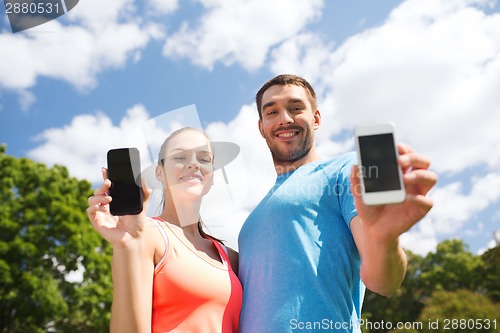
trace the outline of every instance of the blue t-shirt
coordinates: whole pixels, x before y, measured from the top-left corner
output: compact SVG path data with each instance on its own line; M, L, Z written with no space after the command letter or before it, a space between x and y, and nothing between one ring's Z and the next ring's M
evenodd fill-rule
M239 275L245 292L240 322L240 333L327 332L360 332L359 321L365 287L360 280L360 257L349 227L350 220L357 214L350 188L349 178L351 167L356 161L355 153L347 153L332 160L309 163L291 172L278 176L275 185L248 217L239 234Z

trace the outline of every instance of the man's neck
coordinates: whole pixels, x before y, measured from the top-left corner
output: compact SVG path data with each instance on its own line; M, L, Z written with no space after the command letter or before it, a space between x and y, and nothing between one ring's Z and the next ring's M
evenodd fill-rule
M289 161L282 162L274 161L274 164L277 175L284 174L293 171L297 169L303 165L318 161L320 158L316 151L314 146L309 152L309 153L297 160L288 162Z

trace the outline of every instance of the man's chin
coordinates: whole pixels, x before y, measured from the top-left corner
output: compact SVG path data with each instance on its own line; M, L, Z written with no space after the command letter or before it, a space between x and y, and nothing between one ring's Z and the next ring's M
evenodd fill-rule
M308 153L300 152L290 152L284 153L280 152L278 153L272 152L273 161L279 163L292 163L297 161L304 157Z

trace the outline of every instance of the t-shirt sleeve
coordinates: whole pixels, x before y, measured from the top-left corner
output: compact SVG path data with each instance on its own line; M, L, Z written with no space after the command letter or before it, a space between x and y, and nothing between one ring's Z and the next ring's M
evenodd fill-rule
M353 165L357 164L357 158L355 153L349 153L344 157L346 157L345 161L340 169L337 180L339 189L343 189L339 193L339 200L341 209L341 213L347 226L350 227L350 223L353 217L358 215L357 211L355 207L354 200L350 187L350 178L351 170Z

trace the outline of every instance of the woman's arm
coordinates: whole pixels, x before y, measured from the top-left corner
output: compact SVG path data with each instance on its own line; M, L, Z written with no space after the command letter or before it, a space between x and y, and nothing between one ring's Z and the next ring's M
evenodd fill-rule
M112 216L109 211L109 204L112 199L108 194L111 183L107 176L107 170L103 169L104 182L99 188L95 190L94 195L88 199L89 206L87 214L95 230L101 234L113 247L112 269L113 283L113 299L111 323L111 333L133 332L151 332L152 291L153 285L155 242L151 234L152 228L147 227L149 222L144 213L127 216ZM148 199L150 194L150 190L144 190L144 202Z
M129 332L136 333L151 332L152 310L152 293L154 266L153 259L153 255L144 242L138 242L137 246L133 246L125 248L114 248L112 265L113 285L113 300L110 330L111 333L118 333Z

